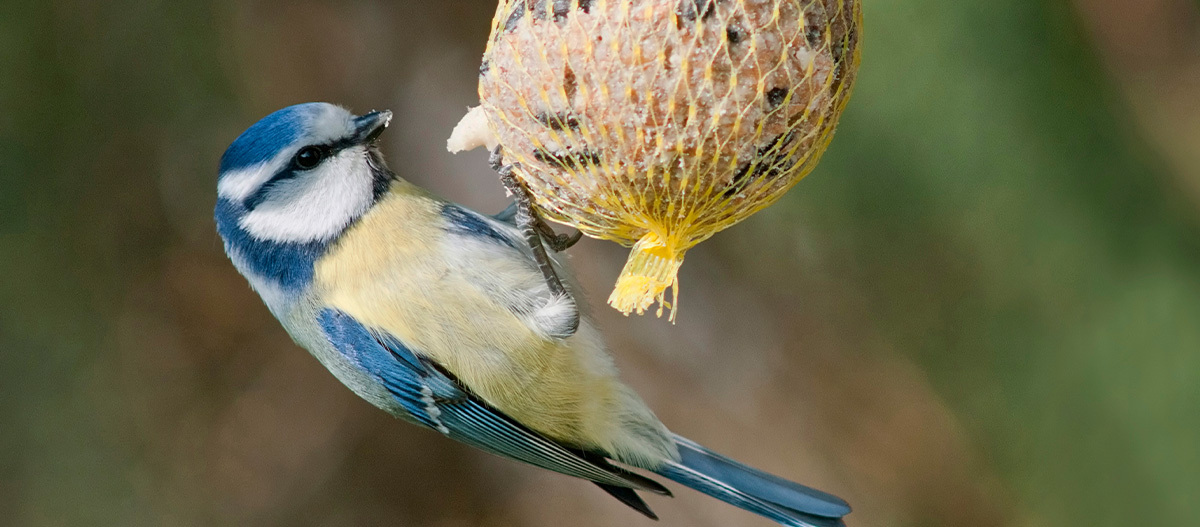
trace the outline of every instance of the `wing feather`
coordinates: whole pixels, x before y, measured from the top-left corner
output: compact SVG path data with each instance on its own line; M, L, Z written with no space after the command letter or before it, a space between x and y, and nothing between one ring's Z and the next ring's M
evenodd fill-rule
M664 493L665 489L653 481L610 465L600 454L583 454L531 430L474 395L450 374L429 359L418 355L393 336L371 331L347 314L334 310L325 310L319 317L327 338L369 374L377 378L416 422L439 431L451 438L500 456L524 462L542 468L605 485Z

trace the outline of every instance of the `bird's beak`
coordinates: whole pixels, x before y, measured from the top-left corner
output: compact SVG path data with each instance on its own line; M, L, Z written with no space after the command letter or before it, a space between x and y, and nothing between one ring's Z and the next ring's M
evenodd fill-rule
M356 142L363 144L368 144L374 142L387 127L390 123L393 113L387 109L382 111L374 111L358 117L354 118L354 125L356 130L355 137Z

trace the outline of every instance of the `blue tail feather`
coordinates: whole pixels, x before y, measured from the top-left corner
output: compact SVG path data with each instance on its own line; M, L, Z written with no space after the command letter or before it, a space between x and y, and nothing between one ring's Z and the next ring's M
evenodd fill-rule
M660 475L721 500L787 526L802 527L835 527L844 525L840 518L852 511L845 501L837 497L752 468L715 453L683 437L675 436L680 454L680 461L664 465L657 471Z

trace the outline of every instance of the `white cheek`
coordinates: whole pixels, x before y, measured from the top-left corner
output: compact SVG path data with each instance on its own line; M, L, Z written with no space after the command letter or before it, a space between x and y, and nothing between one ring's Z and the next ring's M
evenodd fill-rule
M372 176L361 148L350 148L323 163L319 168L284 183L272 193L270 198L242 217L239 225L255 238L274 241L303 243L330 239L337 235L352 221L366 212L373 200L373 187Z

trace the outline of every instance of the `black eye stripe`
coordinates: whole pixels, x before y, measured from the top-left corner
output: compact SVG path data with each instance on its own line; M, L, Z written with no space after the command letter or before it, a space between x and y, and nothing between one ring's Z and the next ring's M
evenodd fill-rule
M330 158L337 156L342 150L360 144L351 137L329 143L304 146L297 150L286 167L269 179L242 202L247 211L252 210L266 200L274 186L298 176L316 167L303 167L297 166L297 155L306 149L313 148L319 149L322 153L319 164Z
M248 211L253 210L259 205L266 200L274 186L284 181L294 178L299 173L289 168L273 177L262 185L249 196L243 200L243 205Z

